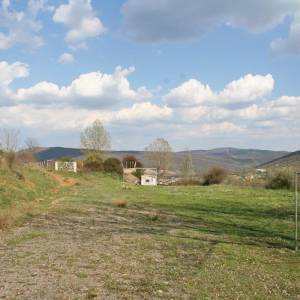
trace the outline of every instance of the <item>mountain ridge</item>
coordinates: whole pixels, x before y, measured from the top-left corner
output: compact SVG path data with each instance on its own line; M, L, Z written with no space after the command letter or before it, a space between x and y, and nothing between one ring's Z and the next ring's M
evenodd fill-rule
M257 166L290 154L288 151L278 151L254 149L244 149L229 147L224 147L222 148L216 148L208 150L201 150L203 149L189 151L192 157L195 170L199 172L203 172L210 168L215 166L222 167L230 171L235 172L245 169L253 168ZM54 160L66 156L74 158L83 158L83 152L77 148L53 147L45 148L35 154L38 161L47 160ZM109 151L105 156L113 156L121 159L127 155L135 155L143 164L147 166L144 156L144 151L136 150L119 150L117 151ZM185 156L187 151L178 151L173 153L173 166L175 170L180 170L182 162Z

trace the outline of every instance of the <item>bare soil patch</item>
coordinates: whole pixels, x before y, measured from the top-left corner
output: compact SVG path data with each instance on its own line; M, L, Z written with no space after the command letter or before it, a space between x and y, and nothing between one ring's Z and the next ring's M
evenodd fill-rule
M42 215L35 218L29 223L8 233L0 239L0 299L194 299L192 295L186 292L189 281L202 263L205 258L205 252L198 252L199 248L206 247L208 252L210 244L197 241L187 243L184 239L179 244L176 235L176 231L170 227L169 220L162 221L159 225L150 220L151 212L140 212L133 210L107 207L105 211L98 209L91 209L86 215ZM171 232L166 240L163 234L167 232Z

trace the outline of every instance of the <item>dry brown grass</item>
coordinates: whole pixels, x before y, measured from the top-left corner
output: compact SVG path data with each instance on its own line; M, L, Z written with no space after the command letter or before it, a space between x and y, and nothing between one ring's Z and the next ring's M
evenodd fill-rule
M112 203L113 205L118 207L123 208L127 207L128 203L128 201L124 199L116 199L112 201Z
M61 186L65 187L69 187L76 186L80 185L79 181L73 178L66 178L56 173L51 173L53 172L49 173Z

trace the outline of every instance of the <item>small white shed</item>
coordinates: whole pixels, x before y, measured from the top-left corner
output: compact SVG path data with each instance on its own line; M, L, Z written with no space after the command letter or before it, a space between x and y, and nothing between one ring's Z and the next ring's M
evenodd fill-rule
M157 184L157 175L152 175L148 174L150 175L142 175L141 178L141 185L146 186L156 186Z

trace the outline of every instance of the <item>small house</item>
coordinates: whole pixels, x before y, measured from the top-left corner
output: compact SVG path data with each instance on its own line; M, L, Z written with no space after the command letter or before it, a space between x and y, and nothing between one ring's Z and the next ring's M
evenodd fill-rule
M147 174L141 176L141 185L146 186L156 186L158 182L157 181L157 175Z

